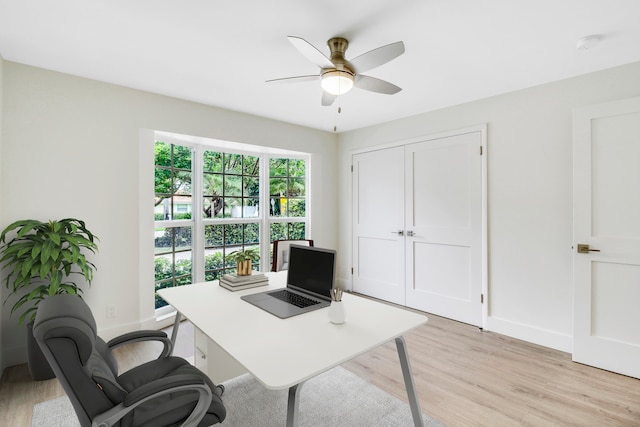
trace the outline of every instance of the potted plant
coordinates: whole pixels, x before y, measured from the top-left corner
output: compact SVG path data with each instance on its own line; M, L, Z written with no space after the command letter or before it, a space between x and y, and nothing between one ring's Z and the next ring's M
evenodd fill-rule
M237 268L237 274L240 276L252 275L252 261L256 261L260 259L259 251L259 247L254 247L248 249L235 251L228 254L226 258L236 262Z
M16 221L4 229L0 235L0 265L8 272L4 281L10 292L4 303L12 297L17 298L11 310L11 315L22 309L19 319L20 324L26 323L32 326L40 302L49 296L63 293L79 295L83 292L79 285L74 281L74 277L81 276L89 286L96 266L86 258L86 252L96 253L97 249L97 237L86 228L84 221L73 218L66 218L61 220L44 222L32 219ZM31 373L34 380L53 378L52 373L33 337L28 335L27 346L27 356ZM28 327L28 334L32 334L31 327ZM15 236L8 240L10 234Z

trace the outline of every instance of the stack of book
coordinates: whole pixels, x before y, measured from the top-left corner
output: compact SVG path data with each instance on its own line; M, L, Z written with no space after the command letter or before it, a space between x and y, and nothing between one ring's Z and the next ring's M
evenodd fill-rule
M232 291L236 291L246 289L267 285L268 283L268 277L263 273L254 273L250 275L242 276L232 273L234 274L225 274L219 281L220 286L221 286Z

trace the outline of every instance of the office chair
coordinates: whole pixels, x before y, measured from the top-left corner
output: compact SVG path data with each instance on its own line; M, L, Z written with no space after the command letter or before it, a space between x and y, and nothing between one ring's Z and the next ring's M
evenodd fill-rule
M288 269L289 253L289 246L293 244L305 246L314 246L313 240L307 239L303 239L299 240L275 240L273 243L273 250L272 271L276 272Z
M169 356L172 350L171 342L163 331L145 331L133 332L114 339L107 343L97 336L95 319L86 303L77 295L61 294L49 297L40 303L33 328L35 338L73 405L81 426L119 427L184 426L207 426L221 422L225 419L226 411L220 397L223 389L214 385L206 375L181 358ZM164 343L164 348L159 358L135 367L120 375L111 349L125 343L144 340L158 340Z

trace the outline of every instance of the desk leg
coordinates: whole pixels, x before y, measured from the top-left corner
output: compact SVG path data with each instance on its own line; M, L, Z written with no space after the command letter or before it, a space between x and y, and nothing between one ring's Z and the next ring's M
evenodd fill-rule
M300 383L289 388L288 398L287 413L286 427L294 427L299 425L299 412L300 390L303 383Z
M420 406L416 391L406 345L404 337L398 337L396 340L396 344L407 393L415 427L424 427Z
M172 331L171 339L172 345L172 350L170 354L168 355L173 355L173 350L175 347L178 331L181 319L181 313L177 310L175 317L174 325Z

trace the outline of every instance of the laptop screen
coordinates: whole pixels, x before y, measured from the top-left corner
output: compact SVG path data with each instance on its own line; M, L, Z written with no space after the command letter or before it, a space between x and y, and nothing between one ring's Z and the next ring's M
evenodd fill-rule
M287 286L293 286L299 289L321 295L327 298L331 298L331 292L334 282L335 259L336 253L334 250L305 246L291 245L289 251L289 264L287 280Z

